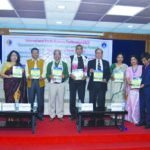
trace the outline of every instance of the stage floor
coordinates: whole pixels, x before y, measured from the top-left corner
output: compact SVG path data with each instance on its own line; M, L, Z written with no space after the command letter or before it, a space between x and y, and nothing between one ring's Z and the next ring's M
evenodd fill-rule
M104 149L123 150L138 149L143 150L150 149L150 129L144 129L144 127L137 127L131 123L125 122L126 130L123 132L119 131L116 127L95 127L97 128L89 127L83 127L81 133L77 133L76 124L75 120L70 122L66 116L63 122L59 121L57 118L52 122L49 121L49 117L45 117L43 122L39 121L37 123L37 128L35 134L31 134L31 129L12 129L14 128L8 129L0 129L0 150L37 150L45 150L49 149L56 150L62 149L60 150L106 150Z

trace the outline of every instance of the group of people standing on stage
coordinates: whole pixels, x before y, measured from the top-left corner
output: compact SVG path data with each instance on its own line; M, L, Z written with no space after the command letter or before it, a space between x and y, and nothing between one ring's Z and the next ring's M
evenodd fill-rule
M85 93L86 87L86 80L89 76L88 88L89 92L89 102L94 104L93 105L94 110L96 110L98 105L99 110L105 110L105 105L107 86L108 81L111 80L111 103L126 103L126 110L129 112L125 119L139 126L145 125L145 128L150 128L150 73L149 54L145 53L142 57L143 66L138 64L138 59L134 55L130 57L131 65L130 67L123 63L124 56L121 53L117 55L117 62L109 66L109 62L103 59L103 51L100 47L95 50L95 59L88 61L87 57L83 55L83 46L78 44L75 48L75 54L70 57L70 61L66 63L61 57L61 50L55 49L53 53L53 60L49 62L47 67L44 60L39 57L39 48L32 48L31 52L32 58L27 60L25 68L20 62L20 54L16 51L11 51L7 57L7 61L3 65L0 72L0 76L4 79L4 85L5 99L7 103L12 103L16 101L16 95L19 95L19 102L24 103L30 102L33 109L35 98L38 104L37 113L38 111L38 119L42 121L44 113L44 99L45 83L45 79L47 79L49 83L49 109L50 121L53 121L56 117L63 122L64 108L65 83L69 77L70 104L70 114L71 112L70 120L74 120L76 117L76 93L78 93L78 98L83 104L84 102ZM23 68L22 74L21 78L14 77L13 74L14 66L21 67ZM133 87L133 80L141 81L139 87ZM147 117L145 121L145 107L147 112Z
M143 54L141 60L143 64L143 66L138 64L138 59L136 55L132 55L130 58L131 66L128 67L127 65L123 63L123 58L124 58L123 54L118 54L117 57L117 63L111 65L111 69L110 67L111 73L111 93L112 91L111 103L125 103L125 108L128 112L128 115L126 115L126 120L135 124L138 126L145 126L146 129L150 128L150 63L150 56L148 53L144 53L146 54ZM115 82L115 77L114 77L116 72L122 72L124 75L124 82ZM133 80L139 81L138 84L137 88L134 84Z

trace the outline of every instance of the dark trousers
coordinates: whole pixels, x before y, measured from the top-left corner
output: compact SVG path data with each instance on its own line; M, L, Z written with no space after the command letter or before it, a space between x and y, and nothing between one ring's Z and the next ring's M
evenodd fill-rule
M76 105L75 107L76 101L76 92L78 92L78 95L79 101L80 99L83 104L84 102L85 92L85 88L86 82L80 81L70 81L69 85L70 91L70 112L72 116L76 116Z
M93 103L93 107L95 111L96 107L96 101L98 105L98 106L100 109L104 109L105 105L105 99L106 91L105 90L101 90L103 89L101 88L97 85L96 85L91 89L90 88L89 92L90 103Z
M140 123L144 123L145 121L145 108L147 112L146 122L149 126L150 124L150 93L144 93L144 91L140 92Z
M37 79L33 79L32 81L31 88L28 88L28 95L29 103L31 103L31 107L33 108L33 104L35 100L35 96L37 96L37 102L38 106L37 110L38 114L39 117L43 117L44 111L44 87L40 87L39 84L39 80Z

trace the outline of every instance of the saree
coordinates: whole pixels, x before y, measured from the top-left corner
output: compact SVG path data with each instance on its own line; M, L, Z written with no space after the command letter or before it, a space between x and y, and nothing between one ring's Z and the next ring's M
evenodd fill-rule
M25 71L23 71L22 76L22 78L14 78L16 77L8 78L3 78L4 81L3 84L5 96L5 102L8 103L15 103L16 98L19 102L20 103L27 103L27 85L26 80ZM6 75L12 75L13 71L13 66L17 66L15 65L17 64L10 62L5 62L2 67L1 72L2 73L4 73ZM23 67L22 66L22 65L16 65L19 66Z
M124 75L124 82L119 82L111 81L111 103L123 103L121 104L125 103L125 98L126 86L125 73L128 66L125 64L120 65L122 66L117 66L116 64L112 64L111 69L111 75L113 78L114 74L114 73L118 72L122 72Z
M139 106L140 108L139 99L139 89L132 89L130 85L128 83L127 88L127 93L128 97L126 107L127 112L128 110L128 115L125 116L125 118L126 120L135 124L137 124L139 122L140 118L140 110ZM136 72L133 72L133 71L132 67L129 67L126 72L126 77L130 79L131 81L133 77L141 77L142 73L142 66L140 65L139 64L137 69Z

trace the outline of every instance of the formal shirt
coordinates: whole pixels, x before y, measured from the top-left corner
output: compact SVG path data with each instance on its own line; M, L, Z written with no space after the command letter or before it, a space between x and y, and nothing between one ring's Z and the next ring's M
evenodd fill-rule
M46 76L46 66L44 61L43 68L42 78L45 78ZM34 68L37 68L37 63L39 60L39 58L36 60L32 58L32 61L34 61ZM28 70L28 66L26 62L26 68L25 66L26 74L27 79L29 76Z
M96 70L98 70L98 61L100 61L101 71L103 71L103 64L102 59L98 59L100 60L96 59Z
M84 69L84 65L82 57L80 57L82 56L78 57L78 69Z

